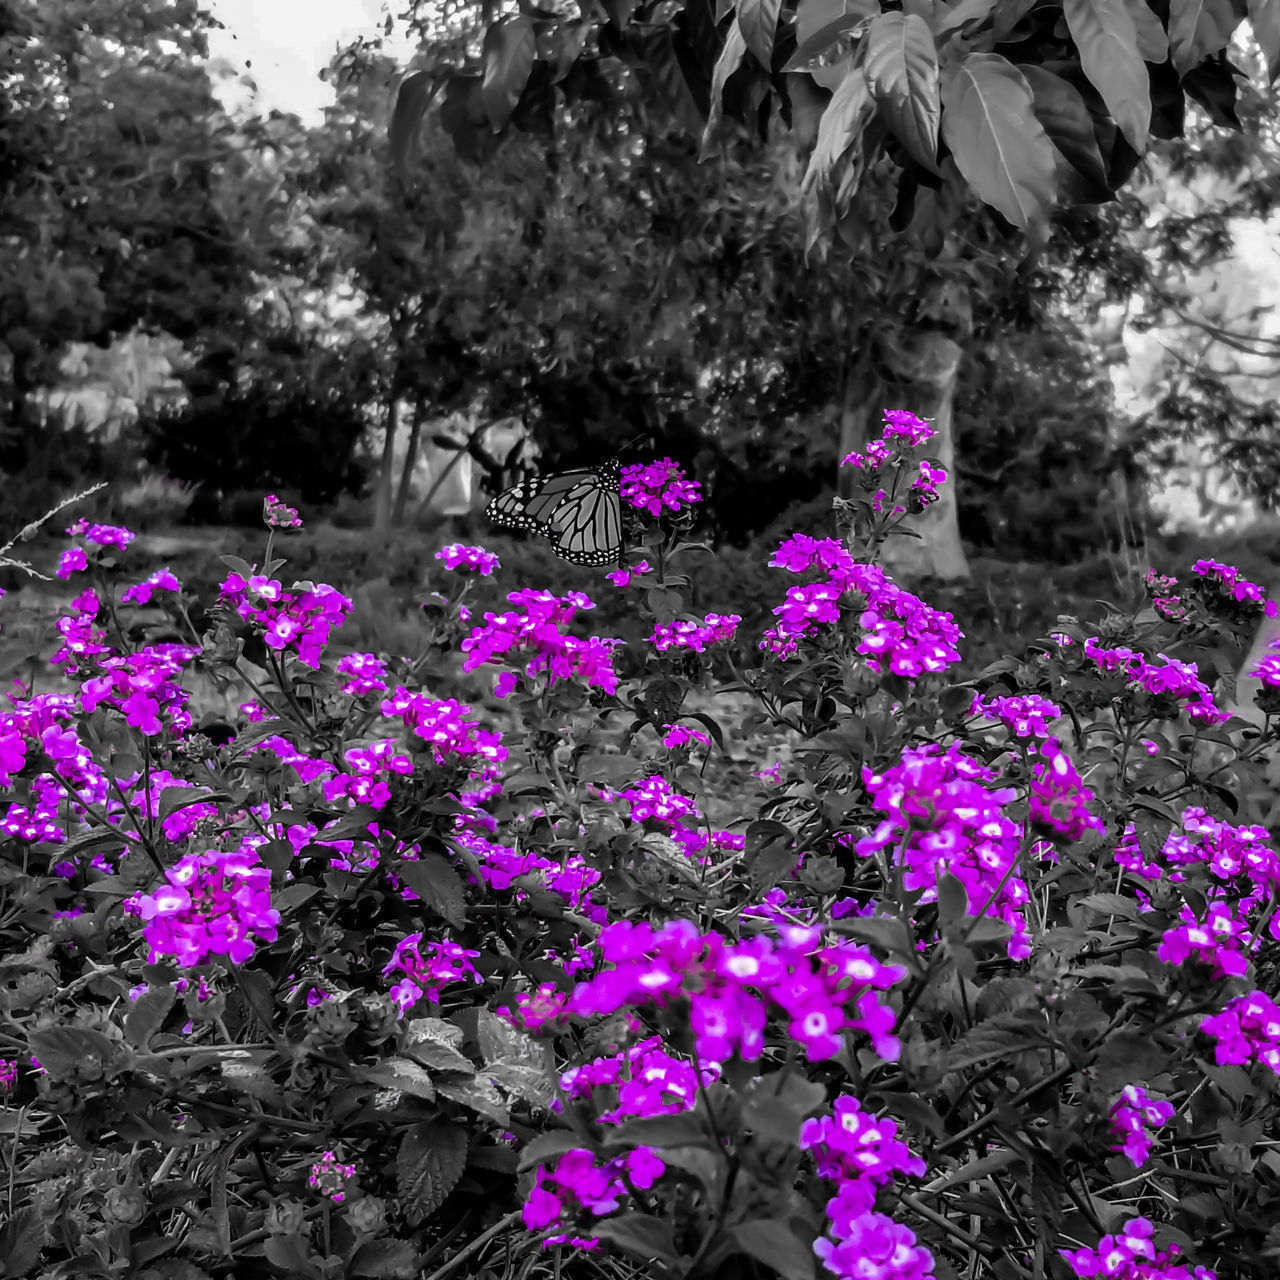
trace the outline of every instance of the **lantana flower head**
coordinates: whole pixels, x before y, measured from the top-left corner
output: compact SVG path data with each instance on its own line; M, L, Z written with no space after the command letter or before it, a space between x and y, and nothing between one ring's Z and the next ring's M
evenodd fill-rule
M689 480L681 467L668 457L651 463L624 467L621 472L620 489L623 504L642 511L656 518L666 513L678 514L692 505L702 500L700 482Z
M454 542L445 546L435 554L435 559L442 561L446 569L454 571L474 573L483 576L490 576L502 566L497 555L480 546L469 546Z

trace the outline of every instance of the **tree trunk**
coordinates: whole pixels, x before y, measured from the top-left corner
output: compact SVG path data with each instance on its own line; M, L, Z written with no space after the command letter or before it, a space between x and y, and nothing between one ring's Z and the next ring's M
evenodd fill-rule
M418 454L421 431L426 409L425 397L419 395L416 399L410 434L392 517L392 525L397 528L403 525L412 476Z
M902 580L930 576L946 579L968 578L971 572L959 537L953 409L962 347L938 331L922 331L908 336L909 347L893 357L898 379L887 385L875 374L865 353L859 356L846 377L839 456L864 449L869 440L882 434L884 409L906 409L930 422L938 433L914 453L917 458L936 458L949 474L939 492L941 497L920 515L909 518L911 526L922 538L891 537L882 548L882 562L887 570ZM852 494L853 472L842 468L837 485L842 497Z
M373 526L375 531L384 532L391 528L392 502L394 479L394 447L397 428L398 382L394 381L388 397L384 445L380 468L378 488L376 493Z

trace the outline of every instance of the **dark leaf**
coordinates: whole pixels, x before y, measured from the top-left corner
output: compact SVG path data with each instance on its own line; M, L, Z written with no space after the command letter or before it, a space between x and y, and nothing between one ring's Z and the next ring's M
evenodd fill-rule
M670 1224L645 1214L626 1214L621 1216L595 1221L591 1228L594 1235L615 1245L632 1256L645 1262L656 1260L670 1266L678 1265L679 1259Z
M793 1231L789 1222L784 1219L761 1219L734 1226L728 1233L742 1252L769 1267L785 1280L813 1280L817 1260L811 1245L807 1245Z
M457 873L444 857L435 853L423 852L417 860L403 860L394 867L395 874L432 910L455 928L465 927L465 904L462 883Z
M151 1038L160 1028L176 1000L176 994L172 987L150 987L137 998L124 1021L125 1037L138 1048L146 1049Z
M418 1254L409 1242L395 1239L372 1240L361 1246L353 1256L348 1274L357 1277L370 1277L376 1280L411 1280L418 1272Z
M497 134L505 127L521 97L533 66L536 52L536 39L532 21L523 14L505 18L489 27L484 39L481 97L491 129Z
M467 1139L464 1126L447 1120L439 1119L416 1125L404 1135L396 1160L397 1192L409 1224L416 1227L438 1210L459 1180L466 1163Z

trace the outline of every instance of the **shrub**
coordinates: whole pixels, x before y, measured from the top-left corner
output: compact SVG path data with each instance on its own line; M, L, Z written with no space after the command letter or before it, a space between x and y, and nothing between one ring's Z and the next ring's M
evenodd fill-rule
M1257 623L1262 592L1227 566L1202 560L1180 581L1149 575L1148 601L1087 628L1065 617L1021 655L957 681L961 633L951 616L893 584L875 552L946 479L908 461L930 429L897 412L857 467L870 496L846 506L847 540L789 537L772 560L791 580L749 667L727 668L737 618L686 607L700 555L686 540L690 509L640 519L632 564L612 581L645 620L630 678L584 593L513 589L501 610L477 605L499 567L489 551L449 546L438 557L457 584L420 609L415 653L334 653L353 600L322 581L280 579L294 513L274 502L260 564L230 556L203 634L191 630L192 604L171 574L128 572L129 531L78 521L61 565L76 594L58 622L66 691L17 697L0 722L3 814L0 1027L9 1210L0 1237L6 1275L269 1276L537 1275L682 1277L1258 1277L1272 1274L1280 1236L1271 1223L1280 1009L1274 1004L1277 854L1249 807L1261 757L1277 736L1227 719L1201 675ZM215 737L195 731L182 678L186 670L252 686L237 723ZM439 697L437 680L455 665L493 678L491 712ZM185 642L131 642L128 609L161 604ZM728 724L711 692L751 697L751 711ZM1074 756L1049 731L1064 716L1081 726ZM1081 777L1106 763L1111 780L1096 796ZM1280 711L1273 661L1260 704ZM637 470L656 487L675 477L657 463Z

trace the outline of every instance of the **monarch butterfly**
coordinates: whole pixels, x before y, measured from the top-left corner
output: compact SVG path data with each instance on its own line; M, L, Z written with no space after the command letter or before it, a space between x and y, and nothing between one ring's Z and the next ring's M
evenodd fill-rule
M623 561L622 514L620 488L620 464L616 458L601 465L528 478L497 496L486 506L486 517L499 526L532 531L546 538L557 556L579 565L598 566Z

